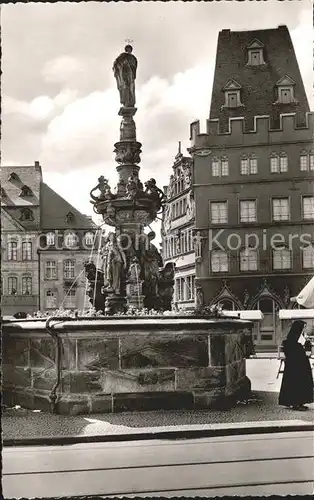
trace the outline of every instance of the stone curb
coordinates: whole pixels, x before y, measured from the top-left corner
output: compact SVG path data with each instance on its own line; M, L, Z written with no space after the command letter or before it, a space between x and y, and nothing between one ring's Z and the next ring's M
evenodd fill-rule
M314 431L314 423L297 420L289 421L268 421L237 423L216 424L204 426L205 425L175 426L144 428L132 429L124 433L93 435L55 436L46 436L30 438L4 438L2 444L7 447L22 446L50 446L91 443L132 441L170 439L195 439L200 438L256 434L288 432Z

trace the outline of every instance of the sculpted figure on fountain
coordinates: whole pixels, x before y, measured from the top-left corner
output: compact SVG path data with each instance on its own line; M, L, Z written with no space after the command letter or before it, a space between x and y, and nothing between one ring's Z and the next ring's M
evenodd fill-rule
M140 259L142 272L142 276L144 281L143 288L143 292L145 296L144 305L149 309L155 308L156 310L159 306L158 291L158 284L160 277L159 269L162 265L162 259L158 250L152 241L155 237L155 233L153 232L148 233L146 242L142 242L141 249L141 257Z
M115 233L110 232L107 239L103 252L103 262L104 280L107 285L105 289L108 293L112 293L116 295L121 295L121 287L123 279L127 264L125 253L119 245Z
M137 67L137 61L136 57L132 53L133 49L131 45L127 45L124 52L119 55L114 62L113 67L114 75L116 79L117 83L117 87L119 91L120 97L120 102L123 106L128 107L134 107L136 102L135 95L135 83Z
M128 281L135 283L139 282L141 273L141 268L137 257L135 255L131 260L131 264L130 264L128 273L127 278Z
M139 196L143 194L143 185L139 179L135 176L130 176L128 180L128 182L126 186L126 193L127 197L134 200Z
M98 184L90 191L90 196L92 199L91 203L96 204L101 201L111 200L115 198L116 196L111 191L111 189L108 183L108 181L104 176L100 176L98 180ZM93 193L97 190L101 191L100 192L99 196L95 196Z
M165 195L163 191L159 188L158 188L156 184L156 179L152 178L145 182L145 194L150 196L155 202L159 210L161 208L165 200Z

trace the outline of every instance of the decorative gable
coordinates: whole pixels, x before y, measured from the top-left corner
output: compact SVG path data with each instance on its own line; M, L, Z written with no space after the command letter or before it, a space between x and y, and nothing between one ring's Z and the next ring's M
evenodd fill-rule
M242 307L241 303L238 298L234 295L229 286L227 280L223 280L223 285L222 287L218 293L213 299L211 303L211 305L216 304L224 300L228 300L234 303L237 309L242 309Z
M277 95L277 99L274 104L288 104L297 103L299 102L295 99L294 92L295 87L296 83L292 78L287 75L285 75L276 83Z
M223 106L221 107L226 108L237 108L243 105L241 101L241 99L240 92L242 87L236 80L232 79L229 79L222 89L225 95L225 102Z
M252 299L250 303L250 307L249 308L253 309L253 308L260 299L265 298L269 298L275 301L280 307L280 308L284 308L284 305L280 297L270 286L266 278L265 278L259 290L255 296Z
M288 86L295 85L296 83L294 80L287 75L284 75L276 84L277 87L282 86Z
M260 66L265 64L264 57L264 44L259 40L255 38L247 45L247 66Z
M256 38L255 37L247 46L247 50L256 49L264 48L264 44L259 40Z
M224 86L222 90L224 91L231 90L239 89L239 91L242 87L236 80L232 79L230 79Z

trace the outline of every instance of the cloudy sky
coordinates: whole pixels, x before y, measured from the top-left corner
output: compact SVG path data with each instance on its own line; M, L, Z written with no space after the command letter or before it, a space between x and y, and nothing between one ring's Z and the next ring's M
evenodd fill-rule
M124 47L126 39L133 39L134 53L138 57L136 121L139 141L143 143L141 177L143 181L153 175L161 186L167 183L179 139L185 149L189 144L189 125L196 117L205 120L209 111L217 38L220 29L238 30L272 28L284 23L289 27L309 99L312 105L313 32L311 0L288 1L268 0L257 2L153 2L109 3L87 2L74 4L57 2L52 4L16 4L2 5L2 165L31 164L38 159L43 167L44 179L53 188L84 213L92 214L88 193L101 173L115 181L113 145L119 138L119 97L112 71L112 63Z

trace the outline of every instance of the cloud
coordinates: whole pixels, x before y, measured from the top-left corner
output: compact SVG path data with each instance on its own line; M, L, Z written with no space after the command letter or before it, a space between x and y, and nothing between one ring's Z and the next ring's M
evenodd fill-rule
M154 175L161 186L167 183L179 139L183 142L183 149L189 145L189 124L199 118L202 126L209 113L211 90L218 31L225 28L236 30L270 28L286 23L290 30L308 95L312 95L312 44L311 1L293 2L281 2L270 0L266 2L145 2L119 3L83 2L76 4L58 2L50 4L9 4L2 7L2 103L3 107L2 146L2 158L6 162L27 164L40 159L45 175L53 187L83 211L90 210L88 192L97 182L98 175L105 174L114 182L115 172L113 145L119 138L118 95L111 69L113 60L123 48L125 36L134 38L135 53L139 61L137 85L137 99L138 111L135 117L139 141L143 143L141 170L142 180ZM26 25L28 30L28 37L23 36Z
M314 33L313 24L306 9L303 9L299 15L299 23L297 27L291 31L291 36L301 72L309 102L310 109L314 109L313 82L313 49Z
M78 78L84 71L84 64L76 58L68 55L63 55L46 62L41 72L43 77L47 82L60 83L66 83L70 80L74 78Z
M138 133L138 140L143 142L143 163L147 172L151 175L155 173L162 178L167 175L172 164L177 142L189 136L189 123L195 118L195 114L199 116L208 115L208 107L205 114L203 103L207 101L209 106L210 87L212 78L212 70L208 67L197 66L184 72L179 73L168 80L155 76L139 87L137 93L138 113L135 117ZM119 130L120 118L117 113L119 108L118 92L114 87L104 92L94 92L83 98L78 99L65 106L62 112L49 123L42 145L41 161L47 170L60 171L85 168L86 164L93 163L110 165L114 171L113 145L119 138ZM198 86L197 98L193 98L196 82Z

